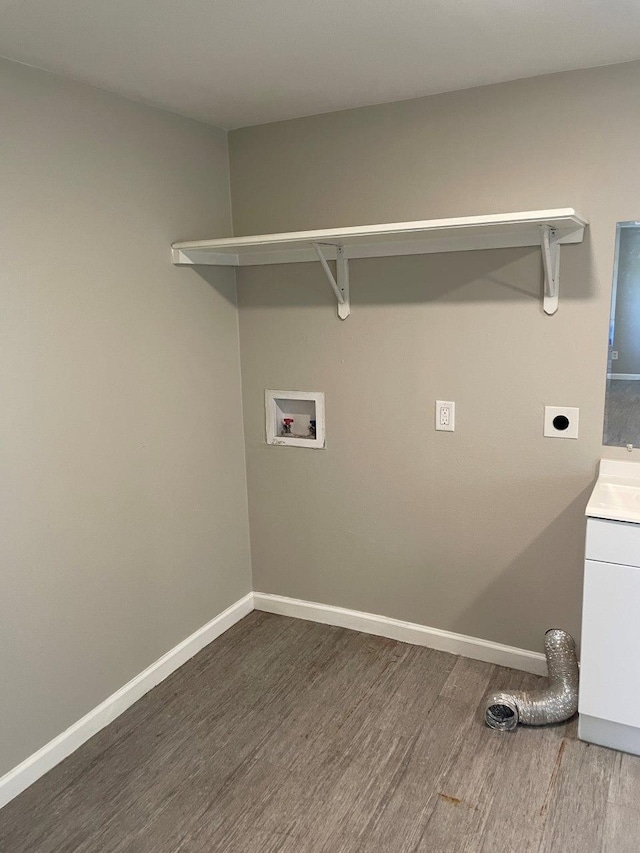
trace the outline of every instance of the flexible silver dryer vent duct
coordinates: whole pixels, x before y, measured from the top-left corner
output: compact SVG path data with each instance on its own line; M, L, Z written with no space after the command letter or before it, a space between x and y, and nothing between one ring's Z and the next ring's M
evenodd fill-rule
M537 691L496 692L488 696L485 713L485 723L492 728L502 730L513 730L520 723L531 725L542 725L561 722L573 716L578 709L578 666L574 639L566 632L559 629L551 629L545 633L545 651L548 668L548 683L546 687Z

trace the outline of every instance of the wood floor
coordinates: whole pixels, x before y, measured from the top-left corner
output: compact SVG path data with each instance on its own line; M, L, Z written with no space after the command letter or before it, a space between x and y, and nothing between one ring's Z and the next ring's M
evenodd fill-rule
M425 853L543 851L547 853L637 853L640 849L640 759L578 742L575 721L556 727L499 733L484 727L479 710L483 695L488 688L534 686L536 677L446 654L327 626L254 612L215 642L0 812L0 850L4 853L209 853L321 853Z

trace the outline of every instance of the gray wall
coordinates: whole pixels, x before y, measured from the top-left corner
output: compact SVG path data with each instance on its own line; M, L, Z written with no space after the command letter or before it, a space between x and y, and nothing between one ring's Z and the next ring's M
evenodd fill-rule
M0 232L2 241L0 399L1 580L0 601L0 774L10 769L251 588L234 279L231 271L210 272L206 278L171 265L168 246L172 240L228 233L230 225L226 138L223 132L22 66L0 62Z
M611 369L614 374L633 374L640 375L640 230L636 228L622 228L620 234L620 243L617 273L615 324L613 347L618 353L618 360L612 361Z
M563 249L560 309L555 317L543 316L539 298L542 276L539 250L519 249L352 262L352 316L343 323L335 318L335 302L318 264L244 269L238 275L244 407L255 589L378 613L540 651L544 629L555 625L579 632L585 505L600 457L615 221L640 217L640 172L637 168L637 140L640 134L640 63L546 77L240 130L230 134L233 215L237 234L572 206L592 222L584 244ZM270 387L326 391L327 449L323 451L265 446L262 391ZM580 440L546 440L542 435L543 405L580 406ZM453 435L433 431L435 398L456 400L458 428Z

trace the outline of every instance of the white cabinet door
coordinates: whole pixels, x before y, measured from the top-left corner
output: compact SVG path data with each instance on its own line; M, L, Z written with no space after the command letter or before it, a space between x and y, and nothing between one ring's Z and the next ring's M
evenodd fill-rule
M579 710L583 714L631 726L640 726L640 568L619 564L586 560L585 567L581 656Z

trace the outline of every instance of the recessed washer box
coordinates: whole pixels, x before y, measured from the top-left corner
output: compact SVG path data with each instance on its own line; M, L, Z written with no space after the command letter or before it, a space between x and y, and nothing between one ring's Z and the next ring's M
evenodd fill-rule
M266 438L269 445L291 446L318 449L325 448L325 438L324 392L293 391L265 390Z

